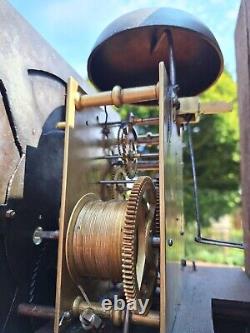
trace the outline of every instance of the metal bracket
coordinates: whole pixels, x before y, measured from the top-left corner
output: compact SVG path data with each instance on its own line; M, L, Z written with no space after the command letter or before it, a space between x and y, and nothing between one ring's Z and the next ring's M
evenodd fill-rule
M177 112L178 124L196 123L199 122L201 114L202 115L207 115L218 114L222 113L231 112L233 107L232 103L220 102L216 102L200 103L199 98L200 97L187 97L185 98L180 98L179 100L180 106Z
M66 110L66 125L67 125L72 128L74 128L75 122L76 101L79 94L78 90L81 89L77 81L72 77L70 77L68 81L67 88Z
M69 128L74 128L75 122L75 113L77 105L77 102L82 94L84 94L84 93L83 89L79 86L77 80L70 76L67 85L66 106L66 121L58 122L56 126L57 129L61 129L65 130L66 126L71 127Z

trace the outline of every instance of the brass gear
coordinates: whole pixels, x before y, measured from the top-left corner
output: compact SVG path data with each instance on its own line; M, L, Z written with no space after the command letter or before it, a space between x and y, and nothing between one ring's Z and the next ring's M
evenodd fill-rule
M158 252L152 245L151 239L153 228L156 200L156 195L154 186L150 177L140 177L135 182L129 196L128 200L118 200L102 201L95 195L90 193L83 196L77 203L71 215L66 236L66 260L70 276L75 283L80 284L84 277L89 277L119 282L123 282L124 292L127 302L136 301L137 305L135 312L141 312L139 299L145 302L146 299L151 299L157 275ZM149 309L150 303L148 301L147 310Z
M123 200L127 199L127 188L126 184L122 184L114 184L112 187L112 196L111 194L112 199L117 199L115 200L123 199ZM118 166L114 166L112 169L112 180L118 181L121 180L126 180L126 173L123 168L124 167Z
M122 158L127 175L130 179L134 178L136 174L137 170L137 164L138 160L136 154L137 156L137 144L136 146L137 136L136 131L131 123L122 123L118 131L118 150L119 154Z
M138 303L138 299L144 301L151 298L157 275L157 264L158 260L157 251L152 247L151 240L153 225L153 219L155 211L156 199L156 192L152 181L150 177L139 177L137 181L135 182L127 203L124 225L123 226L122 251L122 269L123 287L127 303L137 301L137 312L140 311L140 304ZM142 203L148 207L146 216L140 216L141 213L146 211L140 209ZM145 229L144 232L140 232L141 227ZM141 234L144 238L139 239Z

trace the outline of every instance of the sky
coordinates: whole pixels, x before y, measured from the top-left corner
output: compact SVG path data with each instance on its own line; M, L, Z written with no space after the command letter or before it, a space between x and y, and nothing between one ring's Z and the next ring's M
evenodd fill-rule
M184 10L194 15L207 25L214 34L223 52L226 67L236 79L236 72L234 42L234 32L240 4L240 0L131 0L34 0L30 1L24 0L9 0L12 4L43 36L85 79L87 76L86 66L88 57L98 36L109 23L124 13L140 8L147 7L172 7Z

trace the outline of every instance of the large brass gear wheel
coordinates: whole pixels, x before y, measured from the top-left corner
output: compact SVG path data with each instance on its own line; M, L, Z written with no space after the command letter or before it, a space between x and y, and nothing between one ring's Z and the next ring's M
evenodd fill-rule
M70 219L66 239L66 259L69 272L73 280L79 285L84 277L90 277L118 282L123 282L123 286L126 299L128 303L135 300L138 303L136 311L140 312L138 300L139 298L144 301L151 298L155 284L157 273L157 251L152 246L151 238L153 231L153 226L156 201L156 192L152 181L150 177L140 177L135 182L130 194L128 200L112 200L104 202L99 199L96 195L90 193L82 197L75 206Z
M143 302L151 297L155 283L156 275L157 260L156 251L154 250L150 241L152 235L155 210L147 210L145 216L141 216L139 215L145 213L139 210L142 205L156 205L156 193L151 178L147 177L140 177L134 184L132 191L128 200L123 231L122 248L122 268L123 286L126 299L128 303L137 301L137 310L140 306L138 299L142 300ZM141 232L141 227L144 231Z

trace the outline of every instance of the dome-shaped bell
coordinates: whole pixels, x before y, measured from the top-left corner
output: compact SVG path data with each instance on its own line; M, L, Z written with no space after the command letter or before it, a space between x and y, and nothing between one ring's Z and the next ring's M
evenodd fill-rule
M178 96L183 97L193 96L201 93L214 83L221 73L223 69L223 57L217 41L209 29L192 15L183 11L170 8L150 8L133 11L120 17L111 23L102 33L98 39L88 59L88 74L90 79L96 86L99 90L111 90L116 84L123 88L150 85L155 84L158 80L158 65L160 61L164 61L168 69L169 59L169 53L167 33L166 32L170 31L172 35L176 72L176 81L179 86Z

